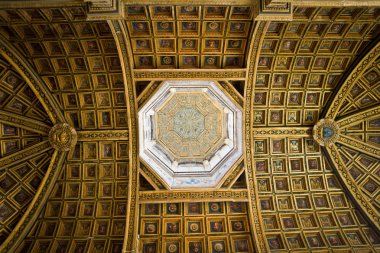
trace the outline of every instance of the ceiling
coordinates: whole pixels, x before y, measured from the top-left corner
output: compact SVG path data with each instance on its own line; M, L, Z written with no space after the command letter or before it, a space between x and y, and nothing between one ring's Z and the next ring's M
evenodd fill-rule
M115 0L102 2L96 1L36 1L2 2L0 6L0 224L1 252L153 252L338 252L376 252L380 250L380 43L379 3L352 1L344 8L341 2L309 1L202 1L198 0L189 5L184 1L141 1L137 3ZM173 190L139 155L140 124L137 113L154 98L167 81L177 81L212 80L235 105L243 110L242 134L244 155L237 159L215 188ZM58 134L53 138L50 130L66 122L75 133L76 145L67 152L55 147L54 142L65 142L67 136ZM334 138L328 139L327 129Z

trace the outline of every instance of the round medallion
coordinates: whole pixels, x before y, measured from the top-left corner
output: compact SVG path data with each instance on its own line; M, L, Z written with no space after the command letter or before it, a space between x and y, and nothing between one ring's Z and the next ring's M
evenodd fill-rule
M161 28L164 29L168 29L169 27L169 23L167 22L161 22L160 25Z
M216 61L214 57L211 57L207 58L206 62L207 60L207 64L213 65L214 63L215 65L215 61Z
M324 146L331 146L339 137L339 128L335 121L331 119L322 119L314 126L313 131L313 137L317 142L319 145Z
M219 205L216 203L212 203L210 207L212 211L218 211L219 209Z
M177 211L177 207L176 204L170 204L168 208L169 211L172 212L176 212Z
M150 233L154 233L156 230L156 226L153 224L148 224L147 227L147 232Z
M175 244L171 244L170 246L169 244L168 251L171 252L176 252L177 250L177 246Z
M60 151L68 151L72 149L76 144L77 140L77 134L74 128L70 127L67 123L60 123L53 126L49 133L49 140L53 148Z
M219 26L219 24L215 22L212 22L208 24L208 27L212 30L216 30Z
M193 232L200 230L199 229L199 225L196 223L192 223L190 226L190 230Z
M242 230L243 226L242 222L238 221L233 224L235 225L233 225L235 230Z
M213 248L215 248L213 249L217 252L219 252L223 251L224 247L222 243L215 243Z
M163 60L164 64L171 64L172 62L172 58L170 57L164 57Z
M192 40L185 40L184 43L186 47L193 47L194 45L194 41Z
M240 44L240 42L236 40L233 40L229 43L231 43L231 47L236 48L238 48Z

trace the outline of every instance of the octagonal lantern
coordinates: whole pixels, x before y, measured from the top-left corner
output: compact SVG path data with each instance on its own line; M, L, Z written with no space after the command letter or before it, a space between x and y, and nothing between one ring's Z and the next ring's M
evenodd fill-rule
M217 83L210 81L166 81L143 107L139 110L140 138L140 158L172 189L198 187L215 188L242 154L242 115L241 108L222 91Z

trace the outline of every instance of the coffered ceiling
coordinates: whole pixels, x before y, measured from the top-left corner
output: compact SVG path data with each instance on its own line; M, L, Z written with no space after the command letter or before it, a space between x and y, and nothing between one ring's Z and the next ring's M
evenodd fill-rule
M380 250L380 119L379 115L380 85L379 2L349 1L346 8L341 1L195 1L190 4L185 1L79 1L2 2L0 6L0 226L1 252L166 252L174 253L211 252L376 252ZM243 109L241 127L243 155L235 160L215 188L207 187L192 190L174 189L145 161L139 159L139 141L143 137L138 116L168 81L175 83L212 81L235 106ZM193 115L194 124L204 130L212 126L204 125ZM178 135L188 138L184 130L174 129ZM165 124L155 129L165 134ZM186 109L172 117L187 115ZM160 110L161 121L166 119Z

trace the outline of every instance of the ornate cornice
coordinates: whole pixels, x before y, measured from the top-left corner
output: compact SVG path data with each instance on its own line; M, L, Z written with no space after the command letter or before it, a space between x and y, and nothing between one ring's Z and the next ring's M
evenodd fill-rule
M141 191L139 194L139 203L148 203L153 201L156 203L165 203L174 201L181 202L194 202L225 201L238 201L243 202L248 201L248 195L247 190L222 190L220 189L215 191L199 190L193 190L189 191Z
M248 190L248 195L250 207L249 215L253 234L252 235L256 242L256 252L270 252L265 236L259 206L258 192L255 173L253 165L253 135L252 131L253 125L253 113L252 108L254 108L252 96L256 77L256 72L259 55L259 53L263 39L268 23L266 22L257 22L253 35L252 34L253 39L250 46L250 50L248 58L248 70L246 79L245 94L245 98L246 100L243 117L243 134L244 132L243 144L245 147L245 152L244 156L246 165L246 169Z
M35 222L46 202L60 173L61 169L66 157L67 152L61 152L55 151L52 156L50 164L44 178L41 183L38 190L28 208L21 219L8 237L6 241L2 244L0 248L0 252L6 253L9 252L16 252L17 247L23 242L23 240Z
M147 70L134 70L134 77L136 81L145 80L180 80L189 79L193 80L197 79L206 80L204 79L211 80L209 79L220 80L244 80L246 73L246 69L226 69L204 70L200 69L184 70L180 69L172 70L168 70L151 69Z
M129 60L132 56L130 48L128 33L125 24L121 21L109 21L109 23L117 45L124 78L126 97L127 95L127 114L129 119L128 123L129 135L129 165L127 206L130 208L127 213L126 222L125 234L123 248L123 252L130 252L137 248L138 216L139 181L138 183L139 173L138 140L137 141L138 133L138 126L137 115L138 109L132 71L132 66Z

